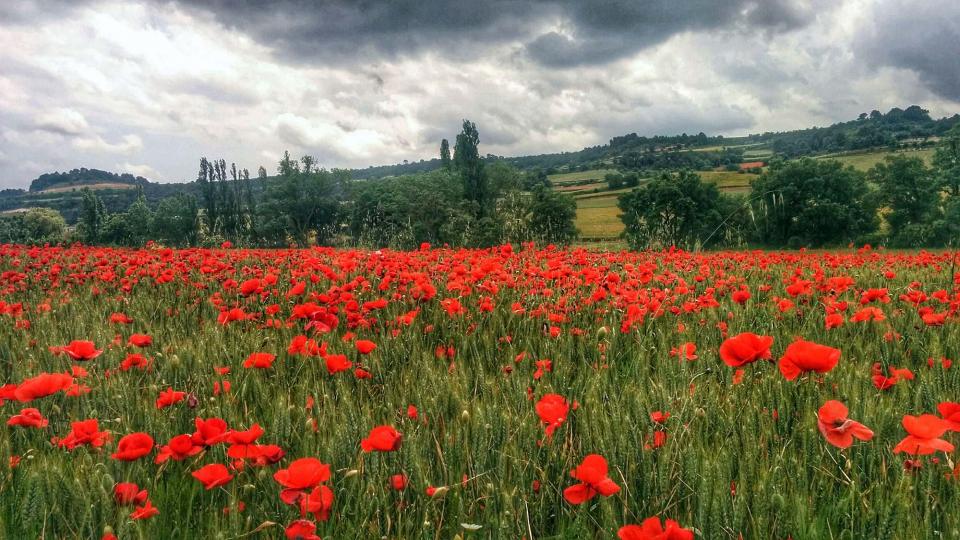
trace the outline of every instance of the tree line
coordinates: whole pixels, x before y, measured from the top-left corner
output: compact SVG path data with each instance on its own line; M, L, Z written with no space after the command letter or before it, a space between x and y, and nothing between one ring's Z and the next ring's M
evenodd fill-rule
M96 190L83 189L77 227L71 231L58 211L40 208L0 216L0 242L37 244L79 241L90 244L141 246L150 241L172 246L215 246L227 241L237 246L272 247L331 245L413 249L423 244L480 247L509 242L569 243L577 239L575 200L552 188L544 170L520 171L505 160L487 160L479 152L480 137L475 125L466 119L452 146L442 140L436 169L416 174L365 180L353 179L348 171L323 169L310 155L295 159L285 152L272 179L262 166L255 176L224 161L201 159L195 190L162 198L155 206L149 205L141 185L133 202L122 211L108 211ZM940 136L930 166L917 157L891 156L864 173L830 159L773 160L768 169L754 178L747 194L726 194L688 169L660 173L647 181L627 167L605 177L609 190L632 189L618 198L625 239L632 248L817 247L867 243L894 247L957 246L960 229L960 125Z
M831 159L777 160L751 183L750 191L745 195L722 195L716 185L703 182L697 174L689 171L662 174L619 199L626 239L632 248L751 246L800 248L870 243L899 247L956 247L960 242L960 126L956 126L941 137L934 152L931 167L918 157L891 155L865 173Z
M76 229L70 232L57 210L37 209L0 218L0 242L35 243L74 241L97 245L141 246L151 241L171 246L215 246L227 242L237 246L266 247L345 245L410 249L425 243L480 247L509 242L533 241L566 243L576 239L574 199L550 189L546 176L539 172L523 173L501 161L486 162L479 152L480 136L474 123L465 120L452 151L447 140L441 141L439 169L419 174L355 181L348 171L322 169L310 155L294 160L287 151L280 161L273 179L262 166L253 179L248 171L222 160L201 159L195 192L165 197L151 208L141 186L133 202L123 211L109 212L96 190L83 189Z

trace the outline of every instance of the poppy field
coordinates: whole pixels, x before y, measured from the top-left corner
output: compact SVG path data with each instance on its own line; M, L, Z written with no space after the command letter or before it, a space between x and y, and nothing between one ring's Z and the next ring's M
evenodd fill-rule
M423 247L411 252L333 249L275 250L0 246L0 538L301 538L619 538L624 540L708 538L960 538L960 469L954 463L960 416L960 253L853 249L830 252L604 252L525 245L476 250Z

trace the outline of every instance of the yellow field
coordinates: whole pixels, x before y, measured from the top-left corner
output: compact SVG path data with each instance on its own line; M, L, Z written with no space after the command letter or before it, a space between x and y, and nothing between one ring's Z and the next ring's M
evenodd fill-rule
M97 190L116 189L132 189L136 186L130 184L120 183L96 183L98 184L78 185L57 186L45 189L36 193L52 193L65 192L79 190L85 187L95 191Z

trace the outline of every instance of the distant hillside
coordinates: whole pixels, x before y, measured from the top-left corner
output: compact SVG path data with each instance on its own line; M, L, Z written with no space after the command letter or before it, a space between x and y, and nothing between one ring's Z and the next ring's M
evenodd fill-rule
M871 150L914 149L931 147L938 137L960 122L960 115L933 120L927 111L916 104L903 109L894 108L885 114L875 110L861 115L856 119L831 125L784 132L766 132L740 137L709 136L701 132L695 135L645 136L632 133L612 138L608 143L576 151L513 157L506 157L489 154L484 158L486 162L501 161L523 170L543 172L548 175L595 170L637 171L642 174L660 170L691 169L701 171L737 171L744 162L768 162L772 159L790 159L803 156L837 156ZM44 174L31 182L29 190L9 189L0 191L0 213L31 207L47 207L57 209L70 224L76 221L83 187L95 188L109 212L123 211L135 200L139 186L152 206L163 198L182 193L200 197L198 182L176 183L154 183L142 177L93 169L80 168L69 171ZM441 167L439 158L349 170L351 177L357 180L369 180L431 171ZM264 190L276 177L263 179L252 183L254 193Z
M45 173L31 182L29 191L33 193L73 187L78 187L98 185L106 185L114 187L131 186L143 186L150 184L148 180L139 176L134 176L128 173L119 174L96 169L79 168L66 172Z

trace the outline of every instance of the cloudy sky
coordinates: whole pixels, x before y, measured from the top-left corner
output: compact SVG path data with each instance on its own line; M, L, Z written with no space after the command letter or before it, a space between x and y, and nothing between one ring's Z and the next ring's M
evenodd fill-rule
M359 167L435 157L441 137L453 138L463 117L478 123L482 152L509 155L576 150L631 131L649 135L700 131L730 135L828 124L874 110L919 103L939 117L960 111L960 1L947 0L281 0L272 2L248 0L3 0L0 4L0 187L26 187L39 173L85 166L133 173L164 182L193 180L200 156L223 158L253 170L262 164L272 171L283 150L313 154L327 167Z

